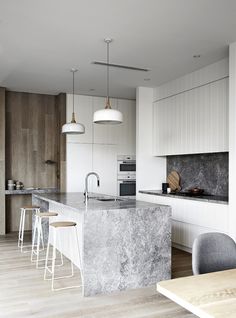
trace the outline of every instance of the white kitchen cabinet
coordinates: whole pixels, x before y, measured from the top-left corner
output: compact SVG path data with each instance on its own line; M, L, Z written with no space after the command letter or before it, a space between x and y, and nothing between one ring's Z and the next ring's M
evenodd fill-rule
M117 136L118 154L133 155L137 154L136 153L136 105L135 101L131 100L125 100L119 99L118 102L118 110L122 112L123 116L123 123L119 125L117 125L116 130Z
M97 180L95 176L91 176L89 179L89 191L92 192L115 195L117 194L117 151L115 145L91 144L67 143L67 192L83 192L85 187L85 178L88 172L94 171L98 173L100 177L100 188L97 187Z
M113 109L118 109L123 112L124 119L124 123L120 125L105 125L93 124L93 113L97 110L104 109L105 105L105 97L99 97L75 95L75 108L77 120L85 125L85 135L67 135L67 191L84 191L84 180L87 173L93 171L99 173L101 180L101 187L97 189L95 176L90 178L89 190L101 193L115 195L117 194L117 155L121 154L130 155L135 154L135 138L136 134L135 125L136 117L135 113L136 107L135 101L115 99L111 98L111 104ZM67 113L68 121L71 121L72 103L72 95L67 95Z
M228 151L228 79L225 78L178 94L155 102L153 105L153 155L159 156L183 154L204 153Z
M83 192L85 187L85 177L88 172L92 171L92 144L67 143L67 192ZM92 180L89 180L89 189L92 190L93 186Z
M91 143L92 143L93 129L93 98L92 96L74 95L74 99L75 111L76 121L83 124L85 127L85 134L78 135L68 134L67 137L67 142ZM70 122L71 120L72 111L73 107L73 95L71 94L67 94L67 122Z
M99 174L100 178L100 186L101 187L97 188L97 181L95 178L93 181L93 188L96 193L99 193L111 195L117 195L117 145L111 145L93 144L93 170Z
M154 203L168 205L172 207L172 243L184 249L191 250L194 239L201 233L212 232L216 232L229 233L229 213L227 204L221 204L192 200L178 198L174 198L144 194L138 194L138 199Z

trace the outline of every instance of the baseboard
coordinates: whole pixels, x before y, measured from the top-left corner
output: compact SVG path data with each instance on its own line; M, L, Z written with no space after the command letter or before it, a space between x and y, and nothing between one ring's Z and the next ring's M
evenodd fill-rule
M172 247L175 247L176 248L192 254L192 249L188 247L175 243L172 242Z

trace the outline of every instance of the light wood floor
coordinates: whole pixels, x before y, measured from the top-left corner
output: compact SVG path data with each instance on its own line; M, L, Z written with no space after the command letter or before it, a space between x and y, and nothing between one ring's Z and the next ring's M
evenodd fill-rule
M43 318L73 318L77 317L90 318L138 318L142 317L149 318L191 318L196 317L155 291L155 286L106 295L86 298L82 298L80 289L68 290L53 292L50 290L49 281L42 280L43 270L36 270L30 261L29 253L21 254L17 248L16 240L16 236L11 234L4 237L0 237L0 317L9 318L24 318L28 317ZM174 249L173 252L173 277L178 277L191 275L191 258L190 254Z

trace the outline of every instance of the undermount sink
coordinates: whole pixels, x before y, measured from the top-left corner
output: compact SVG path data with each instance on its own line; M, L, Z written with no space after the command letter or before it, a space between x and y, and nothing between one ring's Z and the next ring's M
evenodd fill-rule
M91 197L88 199L92 199L100 201L108 201L112 202L119 201L123 201L121 199L115 198L111 198L97 197Z

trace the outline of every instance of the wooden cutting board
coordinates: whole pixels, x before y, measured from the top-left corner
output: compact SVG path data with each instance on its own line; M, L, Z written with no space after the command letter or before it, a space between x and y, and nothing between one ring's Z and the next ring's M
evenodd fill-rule
M170 187L172 191L179 191L181 190L180 183L180 176L178 172L176 171L170 171L172 172L168 175L167 180L168 184L169 182L169 187Z

